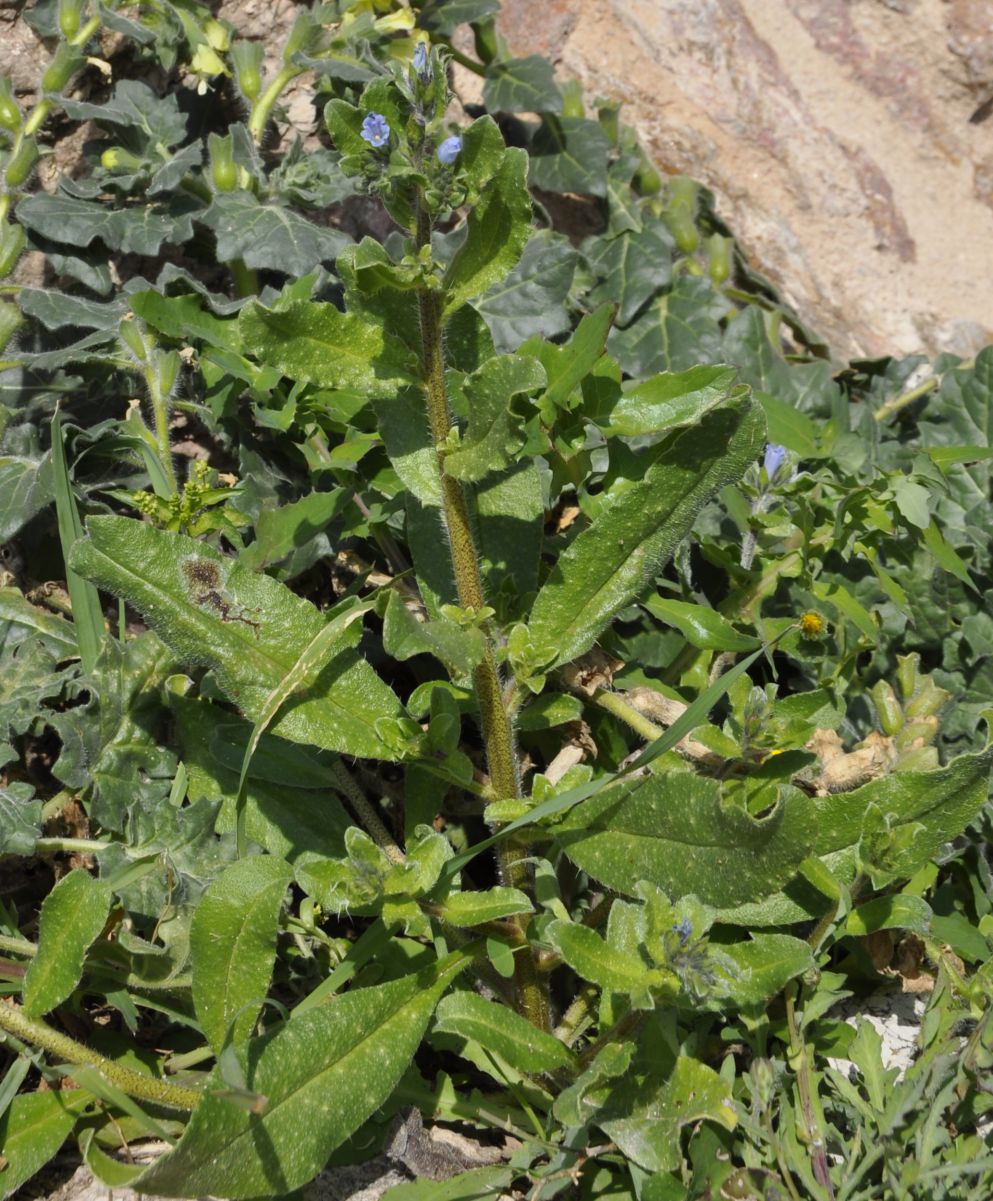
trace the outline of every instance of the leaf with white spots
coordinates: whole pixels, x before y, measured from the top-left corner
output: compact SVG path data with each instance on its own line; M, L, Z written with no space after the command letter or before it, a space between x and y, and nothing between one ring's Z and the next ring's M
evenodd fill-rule
M215 1195L233 1199L283 1195L305 1184L325 1166L330 1155L387 1100L411 1062L441 994L470 959L459 951L431 968L376 987L354 990L291 1018L275 1030L248 1043L244 1059L247 1089L266 1098L263 1113L252 1113L220 1094L226 1085L216 1068L180 1142L131 1184L140 1191L175 1197Z

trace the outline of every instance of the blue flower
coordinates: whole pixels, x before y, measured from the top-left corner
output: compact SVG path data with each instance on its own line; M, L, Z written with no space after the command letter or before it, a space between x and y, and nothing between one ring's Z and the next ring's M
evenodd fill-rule
M767 476L770 480L774 476L787 457L788 453L785 447L774 443L767 444L763 464Z
M422 83L426 83L431 79L432 71L428 64L427 45L424 41L418 43L413 56L412 65Z
M388 142L390 134L390 127L386 119L382 114L370 113L363 120L360 136L374 147L381 147Z
M679 936L680 947L685 947L691 937L692 931L692 925L688 917L683 917L679 922L673 925L672 929Z
M445 139L438 148L437 153L437 157L442 164L447 166L453 164L462 150L462 138L456 134Z

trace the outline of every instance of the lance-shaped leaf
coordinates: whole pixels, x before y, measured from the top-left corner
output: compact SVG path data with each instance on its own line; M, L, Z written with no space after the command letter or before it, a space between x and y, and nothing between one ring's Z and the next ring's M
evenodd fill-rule
M34 1017L48 1013L69 997L81 979L86 953L104 928L110 908L110 894L106 886L81 868L63 877L47 896L41 907L38 952L29 965L24 981L23 1000L25 1012Z
M736 373L733 368L701 366L679 373L663 373L642 382L627 386L603 423L607 433L629 436L650 435L696 423L708 412L731 397L743 395L744 391L740 386L736 389Z
M636 598L690 530L697 514L722 487L738 479L761 452L766 427L760 410L742 397L713 411L700 423L664 444L642 479L623 490L561 556L535 600L530 626L536 666L559 666L587 651L614 616Z
M289 378L330 388L349 390L376 396L392 396L401 385L416 381L416 368L408 352L398 339L388 337L383 327L353 314L343 313L332 304L295 300L278 309L268 309L257 302L247 305L239 315L239 329L244 348L263 362L278 369Z
M473 992L459 991L450 994L441 1001L436 1014L434 1028L475 1040L488 1050L495 1052L519 1071L526 1073L547 1072L574 1066L575 1056L558 1038L537 1029L527 1020L503 1005L486 999Z
M875 821L880 814L889 819L889 828L898 839L904 830L911 836L901 853L900 874L907 879L923 867L944 843L961 834L987 801L993 753L993 744L980 754L959 756L947 766L934 771L896 773L874 780L851 792L810 798L793 789L781 790L793 794L806 811L812 851L843 884L852 884L859 869L859 844L867 823ZM717 919L748 925L781 925L821 916L825 908L825 897L799 876L785 888L756 903L725 907Z
M194 1002L203 1033L214 1050L219 1053L228 1037L235 1046L245 1041L254 1027L269 984L276 953L277 920L286 890L293 875L287 862L267 856L254 856L232 863L208 888L196 908L190 932Z
M377 986L347 993L296 1016L271 1033L249 1042L245 1056L246 1087L265 1099L264 1111L255 1114L212 1092L225 1086L216 1068L179 1144L133 1183L140 1191L175 1197L222 1195L228 1198L279 1197L306 1183L324 1167L330 1155L385 1102L410 1064L441 994L469 959L458 952L430 969Z
M531 234L530 201L526 180L528 158L526 152L516 147L507 150L499 169L484 191L467 219L466 238L449 265L444 278L446 297L444 313L446 317L505 277L517 262Z
M235 564L204 544L177 534L169 534L125 517L95 517L87 523L89 537L75 544L70 561L73 569L136 607L163 640L188 662L210 665L227 695L253 723L263 713L271 695L295 669L302 650L312 644L328 621L317 609L277 581ZM326 650L326 661L286 703L271 731L287 739L363 757L395 759L404 754L405 738L400 725L405 713L398 698L355 650L362 623L350 622Z
M567 856L596 880L629 896L638 880L647 880L671 896L696 895L705 905L724 907L771 894L792 878L815 837L806 797L791 788L764 817L754 818L743 808L723 801L718 782L685 772L676 772L638 782L614 785L574 807L554 831Z
M0 1145L3 1157L3 1167L0 1171L0 1195L9 1198L57 1153L69 1135L78 1118L92 1102L92 1095L83 1089L23 1093L15 1097L0 1118Z
M524 443L523 417L515 414L512 407L513 398L522 393L534 392L546 384L545 370L536 358L516 355L490 358L460 386L468 409L468 426L457 448L444 456L445 473L460 479L475 482L510 465L514 454Z
M645 599L644 606L650 613L677 629L691 645L701 649L736 652L755 649L760 643L755 637L738 632L728 620L716 611L705 606L656 596Z

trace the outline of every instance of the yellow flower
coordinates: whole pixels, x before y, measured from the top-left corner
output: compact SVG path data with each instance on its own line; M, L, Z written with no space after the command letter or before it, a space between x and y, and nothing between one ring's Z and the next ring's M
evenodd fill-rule
M819 640L826 633L826 623L824 619L819 613L812 611L806 611L799 617L799 624L802 637L812 640Z

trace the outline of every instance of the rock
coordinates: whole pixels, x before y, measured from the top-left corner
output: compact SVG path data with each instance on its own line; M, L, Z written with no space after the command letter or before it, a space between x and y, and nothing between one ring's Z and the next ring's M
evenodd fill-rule
M990 339L993 325L993 0L545 0L505 0L500 28L515 54L545 53L557 60L562 75L578 77L589 98L602 94L625 101L624 114L660 168L697 177L715 192L719 213L731 227L752 266L769 277L810 327L824 336L839 357L950 351L969 356Z

